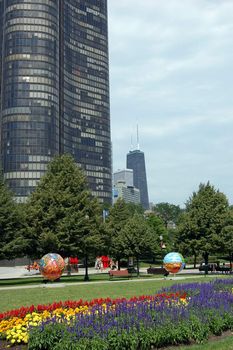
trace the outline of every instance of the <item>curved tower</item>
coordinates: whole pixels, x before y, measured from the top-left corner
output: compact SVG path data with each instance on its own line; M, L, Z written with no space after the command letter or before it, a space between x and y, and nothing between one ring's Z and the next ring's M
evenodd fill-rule
M109 95L107 12L107 0L0 0L0 41L1 65L0 69L1 83L0 115L1 121L1 153L4 176L9 186L14 192L18 200L25 200L26 196L34 189L38 181L46 170L47 164L54 155L61 153L69 153L73 155L77 163L85 170L93 195L99 197L101 201L111 202L111 153L110 130Z
M63 69L63 77L62 86L63 94L61 103L62 111L62 133L63 137L62 148L62 152L71 153L79 164L83 167L88 177L90 187L94 195L102 199L102 201L111 201L111 193L112 189L111 176L111 151L110 128L109 95L108 39L107 22L107 0L88 0L82 1L72 0L66 1L60 1L61 31L60 42L63 47L61 61Z
M14 192L18 200L22 200L31 192L46 169L46 165L59 150L59 84L58 73L59 63L58 46L59 42L58 33L59 17L57 1L49 0L28 0L22 1L18 0L3 0L2 37L1 120L1 135L2 165L5 178L9 186Z

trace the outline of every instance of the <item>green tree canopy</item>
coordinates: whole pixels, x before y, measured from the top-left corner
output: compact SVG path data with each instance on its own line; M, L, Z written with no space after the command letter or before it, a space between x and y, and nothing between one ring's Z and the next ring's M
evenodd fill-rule
M233 262L233 210L231 206L229 209L228 215L226 220L225 225L221 233L221 247L223 252L229 257L230 263L231 265Z
M121 259L123 254L121 248L121 234L126 224L132 213L129 206L126 203L123 199L119 198L114 205L110 208L109 215L106 221L106 230L108 233L108 240L107 245L109 249L108 253L110 254L120 262L120 258ZM118 263L118 268L120 268L120 263Z
M148 225L144 216L137 213L136 212L133 216L128 219L123 229L119 235L119 242L120 248L126 257L132 256L136 257L137 265L137 272L139 276L139 257L145 254L150 253L154 253L161 249L160 248L158 238L154 233L150 225Z
M207 265L208 261L208 257L209 253L218 251L221 245L221 234L222 230L225 225L226 219L228 212L228 202L225 195L208 183L206 184L200 184L198 191L193 193L193 194L186 203L186 210L181 219L178 228L177 244L179 248L183 253L196 255L200 252L203 256Z
M136 213L143 215L144 213L144 209L141 204L130 203L126 203L128 209L132 216Z
M22 222L20 214L20 210L19 206L14 202L13 195L8 189L4 183L3 179L4 178L0 177L0 259L12 259L21 255L21 246L19 246L19 242L21 242L20 236L21 224Z
M38 257L49 252L57 252L65 256L73 255L86 257L90 254L94 254L104 242L100 233L101 229L101 210L96 198L92 197L91 193L87 186L86 178L82 170L76 164L71 156L67 155L62 155L54 158L48 166L48 170L38 185L36 189L31 195L27 204L27 219L28 225L25 237L27 242L27 247L26 251L29 256Z
M171 240L168 234L168 230L165 227L165 225L162 219L154 213L149 213L146 217L146 221L149 226L150 226L153 233L157 240L158 244L159 248L160 246L160 251L158 251L159 255L161 254L161 249L163 249L163 254L170 250L171 246Z
M179 217L182 212L182 209L177 205L171 204L166 202L163 202L156 204L153 209L156 214L162 219L166 227L168 226L169 221L171 221L177 224Z
M153 213L149 213L146 217L146 221L147 223L152 229L154 233L157 237L161 236L162 235L166 240L167 235L167 231L161 218L156 215Z

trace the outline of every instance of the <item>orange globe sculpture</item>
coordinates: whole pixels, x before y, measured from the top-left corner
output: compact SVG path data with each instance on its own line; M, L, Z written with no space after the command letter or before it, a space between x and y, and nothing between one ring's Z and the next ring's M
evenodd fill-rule
M185 262L183 257L180 253L174 252L170 252L172 253L168 253L164 258L163 263L164 268L169 272L174 274L180 272L184 268L185 264Z
M53 253L48 253L42 257L39 263L39 269L44 278L48 280L53 281L60 278L63 272L65 267L65 263L63 259L59 254Z

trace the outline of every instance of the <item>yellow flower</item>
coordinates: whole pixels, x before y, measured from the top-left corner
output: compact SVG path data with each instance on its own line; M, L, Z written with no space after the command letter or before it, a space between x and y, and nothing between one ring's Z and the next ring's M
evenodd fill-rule
M28 343L28 335L25 335L24 339L23 337L23 342L26 343Z
M33 316L30 314L26 314L25 317L25 319L29 319Z

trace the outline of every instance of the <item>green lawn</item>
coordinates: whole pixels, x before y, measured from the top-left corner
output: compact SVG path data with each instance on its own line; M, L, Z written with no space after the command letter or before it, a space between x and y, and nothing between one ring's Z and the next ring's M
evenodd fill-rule
M188 283L194 281L200 282L212 280L214 278L205 277L201 278L196 278L180 280L173 280L149 279L147 278L143 281L139 281L135 278L131 281L123 281L119 284L116 280L112 281L106 280L101 283L101 281L97 282L89 283L84 282L80 284L76 284L72 283L65 286L62 282L55 284L44 285L41 283L39 287L33 288L28 287L21 289L9 289L6 287L0 291L1 296L0 301L0 312L2 312L24 306L52 303L56 301L74 300L84 299L82 300L90 300L96 298L104 298L109 297L113 298L124 297L128 298L134 296L153 294L165 286L169 286L175 283ZM94 276L92 278L94 281Z
M168 348L168 350L233 350L233 333L232 335L222 339L216 339L213 341L209 341L208 343L199 345L187 346L180 346L176 347Z
M23 278L4 279L0 279L0 287L8 286L12 286L29 285L27 286L38 284L42 284L44 278L40 275L39 275L31 277ZM84 282L84 276L80 274L68 276L65 275L61 277L61 282L67 283L67 282L71 283L76 282ZM95 281L108 280L109 278L110 277L106 274L91 274L93 275L89 275L90 281Z
M12 286L29 285L27 286L38 284L42 284L43 280L42 276L38 274L38 275L33 276L24 278L22 277L18 278L6 279L0 279L0 287L8 286ZM61 282L67 283L67 282L71 283L76 282L84 282L84 275L82 274L78 274L74 275L74 274L70 276L64 275L61 278ZM95 274L89 274L89 277L90 281L102 281L104 280L109 281L109 274L107 273L97 273ZM152 279L159 278L159 279L163 278L163 275L152 275L144 273L143 273L138 277L145 279ZM193 274L191 277L190 273L184 274L186 273L182 273L182 277L190 277L205 278L204 274ZM133 273L132 277L133 279L137 278L137 277L136 273ZM223 278L227 276L221 275L217 277L219 277ZM172 274L171 277L173 276Z

